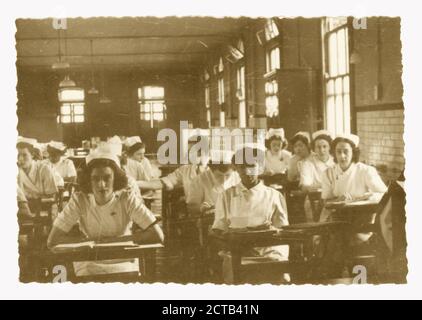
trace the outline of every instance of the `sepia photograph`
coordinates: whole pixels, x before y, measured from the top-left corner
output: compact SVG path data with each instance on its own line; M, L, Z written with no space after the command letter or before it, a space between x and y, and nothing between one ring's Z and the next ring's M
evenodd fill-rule
M19 279L21 283L99 283L260 284L406 284L408 271L405 204L404 107L403 103L401 17L374 16L357 18L352 16L290 17L235 17L216 18L211 16L51 18L16 18L17 179Z

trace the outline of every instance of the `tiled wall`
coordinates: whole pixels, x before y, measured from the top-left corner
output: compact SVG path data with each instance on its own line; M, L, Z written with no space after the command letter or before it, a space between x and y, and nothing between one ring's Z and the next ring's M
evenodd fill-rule
M400 173L404 168L405 163L404 152L404 142L403 138L404 126L404 113L402 109L390 110L368 111L357 112L357 132L361 140L360 144L361 154L361 160L371 165L376 166L387 179L396 179Z

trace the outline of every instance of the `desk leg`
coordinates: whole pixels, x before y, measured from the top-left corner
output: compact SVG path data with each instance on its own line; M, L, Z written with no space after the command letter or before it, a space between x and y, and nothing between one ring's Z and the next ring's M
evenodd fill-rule
M155 250L151 250L144 253L143 257L139 259L140 266L140 271L143 276L143 279L148 283L152 283L155 281L156 275L156 263Z
M241 282L241 256L238 252L234 251L231 252L232 258L232 266L233 280L233 284L240 284Z

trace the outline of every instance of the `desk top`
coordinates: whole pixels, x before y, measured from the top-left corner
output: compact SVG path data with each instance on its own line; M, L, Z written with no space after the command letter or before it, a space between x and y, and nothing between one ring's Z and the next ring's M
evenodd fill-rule
M44 260L56 260L72 262L77 261L88 261L107 260L131 258L136 258L148 252L164 247L164 245L160 243L142 244L135 244L131 241L109 243L107 244L101 243L100 245L90 241L78 243L61 245L60 252L53 252L49 250L44 250L41 254Z

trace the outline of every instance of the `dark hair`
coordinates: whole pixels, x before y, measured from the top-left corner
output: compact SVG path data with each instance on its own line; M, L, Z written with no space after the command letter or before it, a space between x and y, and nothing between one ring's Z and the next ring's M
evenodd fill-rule
M281 149L285 149L286 148L288 144L287 139L283 139L279 136L275 135L273 136L272 136L268 139L265 140L265 147L268 149L272 148L271 147L271 142L275 140L280 141L281 143Z
M49 145L47 145L47 152L50 154L54 154L59 155L61 156L65 154L65 150L62 151L52 147Z
M85 193L89 193L92 192L91 179L91 173L94 168L100 168L109 167L114 171L114 176L113 191L117 191L126 188L128 184L128 180L125 172L120 168L117 165L114 161L107 159L94 159L84 168L78 178L79 182L80 190Z
M295 135L290 141L291 146L294 148L295 143L299 141L301 141L307 147L308 151L311 151L309 143L309 140L305 137L301 135Z
M323 140L327 141L331 148L331 144L333 140L332 139L329 135L322 134L320 135L319 135L314 139L313 140L311 143L311 149L314 150L315 146L315 142L318 140Z
M127 153L129 156L133 156L134 153L141 149L145 149L146 147L146 145L142 142L138 142L136 143L132 146L128 148Z
M351 140L343 138L336 138L332 141L331 148L332 152L334 156L334 162L337 163L336 155L335 154L335 150L338 143L343 142L347 143L351 146L352 150L352 162L356 163L359 162L360 154L360 149L357 147L355 145Z
M243 164L237 164L238 165L247 165L252 166L256 164L257 163L261 165L263 165L265 160L265 153L264 151L257 148L249 147L245 147L240 149L233 155L232 160L232 165L236 165L236 158L241 159L243 159ZM252 154L252 155L256 161L255 163L246 163L246 155L248 154Z
M36 148L32 147L34 146L30 144L25 142L20 142L16 144L16 148L19 149L28 149L28 150L33 158L36 160L37 156L38 156Z
M229 171L228 170L233 168L232 164L222 163L214 164L210 161L208 165L211 171L217 170L224 173L225 172Z

